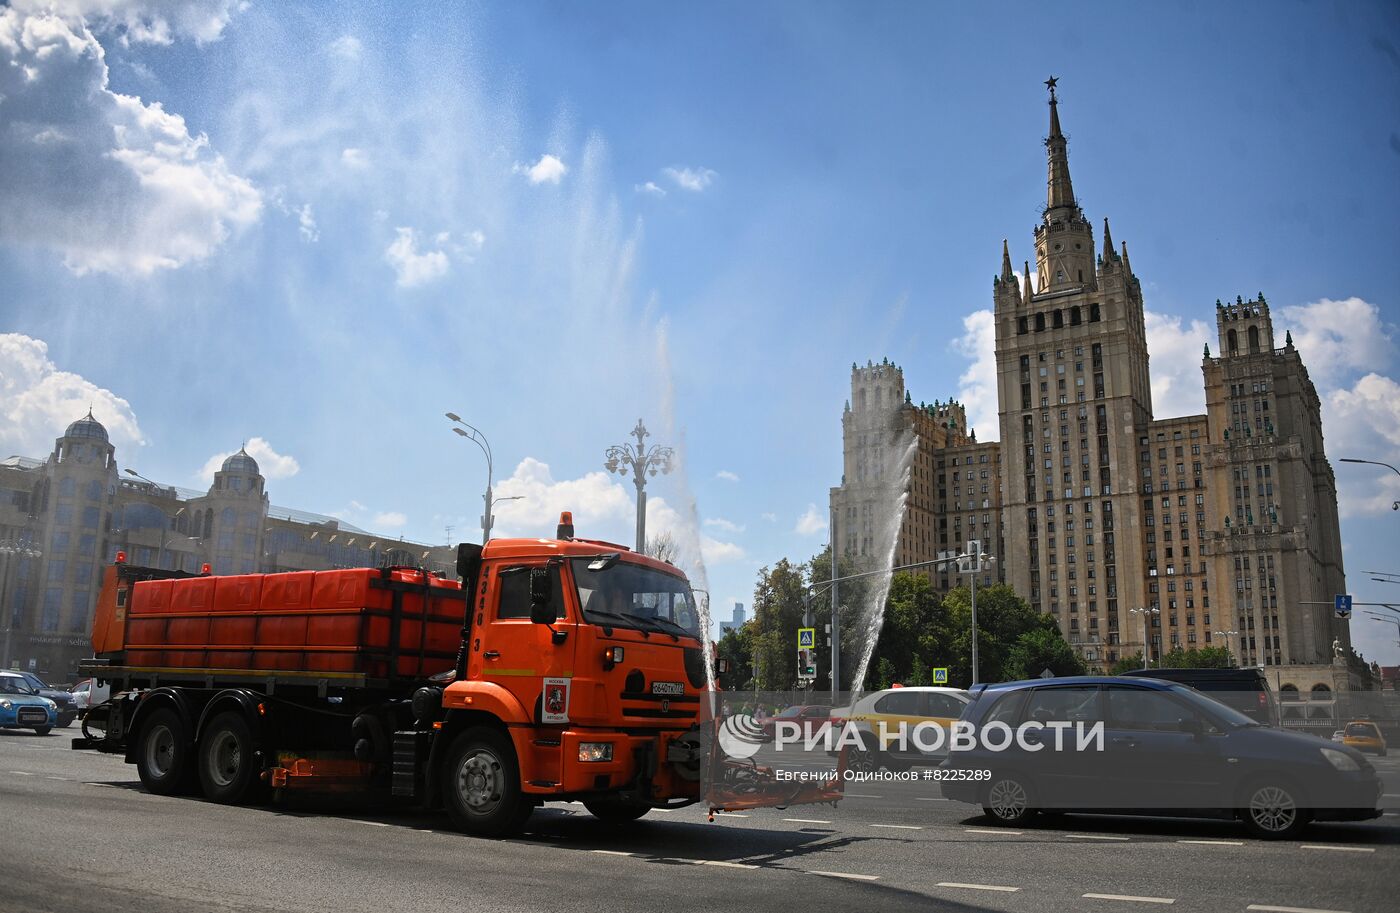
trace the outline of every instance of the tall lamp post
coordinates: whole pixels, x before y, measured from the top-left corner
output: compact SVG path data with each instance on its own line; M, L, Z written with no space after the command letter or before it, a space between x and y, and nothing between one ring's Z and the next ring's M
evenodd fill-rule
M644 441L650 434L644 426L643 420L639 418L637 425L630 433L636 440L636 444L627 443L610 446L606 452L607 459L604 465L608 472L624 477L631 471L637 492L636 551L644 552L646 548L645 527L646 485L648 476L653 477L658 473L669 474L673 468L674 452L671 447L655 445L648 448Z
M483 539L483 545L489 542L494 521L492 510L493 504L493 456L489 443L480 430L465 422L455 413L449 412L444 415L454 424L453 431L461 437L476 443L487 459L488 476L487 485L484 495L484 513L481 520Z
M1156 607L1140 607L1129 609L1129 613L1141 615L1144 635L1144 644L1143 651L1145 668L1151 668L1151 648L1149 622L1149 615L1160 615L1160 609Z
M9 540L0 540L0 560L3 564L3 571L0 571L0 610L3 614L5 626L3 654L0 658L0 668L9 668L11 653L14 610L8 600L11 572L13 563L16 558L34 558L41 557L42 553L27 541Z
M156 567L164 567L164 556L168 540L169 527L185 512L186 508L182 507L169 517L169 522L162 526L160 543L158 549ZM132 468L125 468L125 473L156 488L162 487L157 483L140 474ZM186 537L191 539L198 537Z
M1231 654L1231 658L1235 660L1237 668L1240 663L1238 657L1234 657L1231 650L1231 642L1230 638L1236 636L1239 632L1235 630L1215 630L1211 634L1225 637L1225 645L1227 650L1227 654Z
M1389 469L1400 476L1400 469L1390 464L1382 462L1376 461L1353 458L1340 458L1341 462L1372 465L1380 466ZM1395 500L1392 505L1393 510L1400 511L1400 500Z

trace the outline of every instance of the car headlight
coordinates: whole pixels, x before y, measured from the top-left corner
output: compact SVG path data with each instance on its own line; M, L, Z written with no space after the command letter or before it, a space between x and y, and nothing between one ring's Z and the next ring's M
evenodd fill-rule
M1344 772L1360 771L1360 766L1350 755L1338 750L1322 747L1321 752L1324 757L1336 770Z
M607 762L613 760L613 744L608 742L580 742L578 752L578 761L583 762Z
M0 709L8 710L12 709L13 705L12 702L7 699L0 699Z
M57 704L53 700L45 698L44 700L46 705L48 709L57 711Z

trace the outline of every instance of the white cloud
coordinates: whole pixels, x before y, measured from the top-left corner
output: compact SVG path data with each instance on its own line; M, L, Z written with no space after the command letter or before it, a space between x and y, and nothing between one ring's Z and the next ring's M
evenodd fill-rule
M363 51L363 43L353 35L344 35L334 40L330 45L330 50L335 56L352 61L358 60L361 56Z
M551 183L557 185L568 171L567 167L559 158L552 154L543 154L535 164L528 166L516 163L512 169L514 173L523 174L527 177L531 184Z
M69 424L85 415L90 406L94 415L107 429L110 441L118 447L144 444L143 434L128 401L74 373L61 370L49 359L47 343L19 334L0 334L0 454L42 458L52 450L55 438L61 436Z
M1214 331L1204 322L1195 318L1186 323L1181 317L1145 311L1145 328L1149 354L1153 415L1159 418L1165 418L1204 413L1205 409L1204 380L1201 365L1205 345L1214 340Z
M706 565L713 566L746 560L747 554L742 547L734 543L717 540L709 536L701 535L701 552Z
M348 147L342 150L341 157L341 162L344 167L354 170L362 170L368 168L369 164L369 160L367 155L362 149L354 147Z
M760 515L765 522L776 523L778 518L776 514L771 512L765 512Z
M703 525L729 533L740 533L744 532L746 527L721 517L710 517L703 520Z
M828 521L824 511L820 511L814 503L809 503L807 510L798 518L794 531L800 535L809 536L818 534L825 531L828 527Z
M372 525L376 528L400 528L405 526L407 522L407 518L404 513L396 511L377 512L372 521Z
M579 535L591 538L605 538L609 535L624 536L627 543L633 540L626 521L635 516L635 507L623 486L602 470L590 472L577 479L557 480L553 478L549 465L532 457L527 457L519 463L510 477L498 482L495 487L496 497L523 496L522 500L504 501L495 507L496 536L552 536L560 513L566 510L573 511Z
M964 334L952 342L953 349L972 362L959 378L959 399L966 407L968 421L972 427L983 429L979 440L988 441L998 439L999 433L995 347L995 328L992 311L983 309L963 317Z
M716 478L722 480L732 482L740 482L740 477L735 473L728 470L719 470L716 474Z
M296 210L298 218L299 233L303 240L309 242L316 242L319 238L319 233L310 202Z
M297 474L300 469L298 461L292 456L278 453L267 440L261 437L255 437L248 440L243 447L244 451L257 461L260 473L267 479L272 480L288 478ZM231 450L212 455L199 471L198 477L206 483L212 482L215 474L221 467L222 462L237 451Z
M449 271L450 263L446 253L440 249L435 250L419 251L417 233L410 227L398 227L396 239L386 248L385 259L395 271L399 288L411 288L420 286L441 278ZM438 235L438 245L443 243L441 235Z
M1384 369L1395 352L1394 327L1383 323L1377 306L1357 297L1338 300L1324 299L1307 304L1283 307L1280 312L1282 326L1276 325L1275 346L1283 347L1286 331L1292 330L1294 342L1314 381L1321 387L1339 381L1342 375Z
M663 197L667 195L666 190L652 181L646 181L645 183L634 185L634 192L655 196Z
M190 38L201 44L219 40L233 13L246 6L246 0L12 0L11 6L25 15L52 13L75 26L84 24L96 31L112 33L121 44L170 45L177 38Z
M676 166L663 168L663 173L680 188L692 192L701 192L708 188L717 176L716 172L707 168L695 168Z
M217 38L227 17L227 4L60 3L64 16L38 11L39 3L25 3L0 10L0 98L4 99L6 128L0 138L0 241L54 249L74 273L94 271L141 276L205 259L227 239L257 222L263 206L260 193L248 180L231 172L203 134L191 136L182 117L166 111L161 105L110 91L104 49L76 13L88 11L132 40L166 44L179 34L206 41Z
M486 239L485 233L478 229L471 232L468 237L472 245L479 251L484 246Z
M1336 478L1340 513L1348 517L1389 512L1394 502L1400 499L1400 476L1383 467L1340 463L1339 458L1343 456L1378 461L1400 466L1400 385L1392 378L1369 372L1350 388L1336 389L1323 396L1323 425Z

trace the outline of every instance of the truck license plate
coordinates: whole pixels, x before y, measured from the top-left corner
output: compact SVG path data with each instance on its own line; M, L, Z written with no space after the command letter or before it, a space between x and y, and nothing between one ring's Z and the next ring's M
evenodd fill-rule
M652 683L651 693L655 695L685 695L684 683L678 682L670 682L658 681Z

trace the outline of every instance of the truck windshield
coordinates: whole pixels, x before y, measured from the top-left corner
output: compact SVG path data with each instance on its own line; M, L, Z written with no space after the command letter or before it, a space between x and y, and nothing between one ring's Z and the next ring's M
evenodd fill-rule
M624 562L600 571L589 570L590 558L572 559L571 565L585 619L591 623L699 638L699 614L692 591L684 578Z

